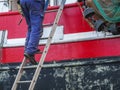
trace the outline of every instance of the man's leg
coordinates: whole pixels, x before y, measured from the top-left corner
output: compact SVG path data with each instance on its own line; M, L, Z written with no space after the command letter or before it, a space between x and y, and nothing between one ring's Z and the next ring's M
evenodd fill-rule
M39 1L31 0L32 1L31 4L32 2L30 9L30 17L31 27L31 31L30 38L28 43L27 50L26 50L28 54L34 55L38 48L38 46L41 34L40 36L42 28L42 26L44 11L44 3L45 5L44 0Z
M29 3L26 2L26 0L20 0L20 4L25 18L26 20L26 22L28 26L28 30L26 34L25 48L24 52L25 50L26 52L26 50L30 36L31 30L31 25L29 12L29 8L27 7L29 7Z
M29 59L32 64L37 64L37 62L35 60L34 55L30 55L27 53L26 53L28 45L29 39L30 39L31 29L30 15L29 12L31 11L29 10L30 2L29 0L21 0L20 2L24 16L26 20L26 22L28 26L28 30L26 36L25 46L25 50L23 51L25 51L24 56Z

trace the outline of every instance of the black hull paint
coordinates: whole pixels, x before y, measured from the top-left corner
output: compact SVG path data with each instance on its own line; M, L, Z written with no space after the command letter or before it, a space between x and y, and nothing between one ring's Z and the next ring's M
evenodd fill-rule
M107 57L105 58L99 58L79 60L69 60L62 62L60 62L46 63L42 70L34 90L120 90L120 57ZM0 74L0 90L10 90L15 79L18 70L16 67L20 64L7 64L5 65L1 65ZM26 69L22 78L22 80L30 80L32 77L34 69ZM20 84L17 90L27 90L29 84Z

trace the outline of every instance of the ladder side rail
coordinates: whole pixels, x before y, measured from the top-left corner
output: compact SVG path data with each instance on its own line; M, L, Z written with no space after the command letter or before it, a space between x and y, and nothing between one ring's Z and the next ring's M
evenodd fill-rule
M18 73L14 82L11 90L16 90L19 83L19 82L23 82L24 81L20 81L21 77L22 77L22 73L24 68L23 67L25 66L26 62L26 58L24 56L24 58L21 65L20 66ZM49 3L49 0L46 0L44 11L46 10ZM22 17L19 23L20 24L23 17Z
M21 65L20 66L20 67L15 80L11 90L16 90L18 85L18 83L16 82L20 81L20 79L22 75L23 70L23 66L25 66L26 62L26 58L24 57Z
M39 63L36 70L31 83L29 89L29 90L33 90L35 85L40 72L43 64L48 51L50 44L52 40L52 38L54 34L57 27L57 25L63 10L65 2L66 2L66 0L62 0L60 7L57 14L53 25L52 30L49 37L47 41L47 43L45 47L42 55Z

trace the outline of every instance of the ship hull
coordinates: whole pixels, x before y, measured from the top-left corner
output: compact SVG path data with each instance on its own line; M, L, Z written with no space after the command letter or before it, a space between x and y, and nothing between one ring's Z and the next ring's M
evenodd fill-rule
M53 40L46 58L41 72L34 90L119 90L120 88L119 84L120 82L119 78L120 74L120 64L119 66L120 58L120 41L119 43L120 38L118 34L118 36L112 36L114 35L109 36L105 36L103 33L95 32L93 28L91 28L84 18L82 14L82 8L80 7L80 3L76 3L72 4L66 5L59 22L58 27L60 27L60 29L58 29L58 33L55 37L55 39ZM5 35L3 44L1 48L1 55L0 78L0 90L10 90L12 86L18 71L20 63L22 62L24 50L24 43L27 30L27 26L24 17L22 22L19 26L18 24L19 20L20 20L21 16L18 12L10 12L8 13L4 13L0 14L0 25L1 25L0 29L1 31L5 31ZM56 16L56 11L52 11L45 14L44 24L52 24L54 20L55 14ZM28 80L32 79L32 76L34 72L34 69L27 68L22 77L22 80ZM23 85L25 84L20 84L22 85L19 85L17 90L27 90L28 85L30 84ZM40 43L39 47L42 51L46 42L44 39L41 43L41 40ZM41 55L36 55L36 59L38 63ZM51 7L53 8L49 8L49 10L55 10L59 8L57 7ZM28 65L32 66L30 65L28 61Z

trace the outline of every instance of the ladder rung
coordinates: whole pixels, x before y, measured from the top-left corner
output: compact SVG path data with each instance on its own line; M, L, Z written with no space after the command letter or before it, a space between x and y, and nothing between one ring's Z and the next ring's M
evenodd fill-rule
M59 10L57 9L53 9L55 10L49 10L45 11L45 13L56 12Z
M48 39L50 37L41 37L41 39Z
M21 84L24 83L30 83L31 81L32 80L28 81L18 81L17 83Z
M48 24L43 24L43 27L48 26L52 26L54 24L52 23L46 23Z
M38 67L36 66L38 65L34 65L30 66L26 66L22 68L24 69L30 69Z
M38 65L33 65L31 66L26 66L22 68L24 69L28 69L37 68ZM38 67L43 67L41 65Z

